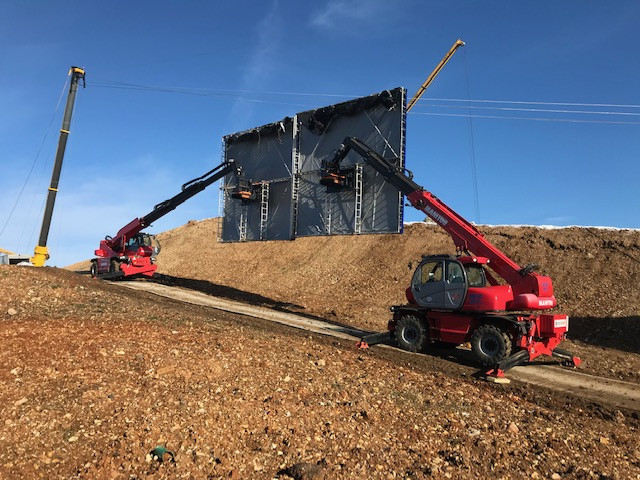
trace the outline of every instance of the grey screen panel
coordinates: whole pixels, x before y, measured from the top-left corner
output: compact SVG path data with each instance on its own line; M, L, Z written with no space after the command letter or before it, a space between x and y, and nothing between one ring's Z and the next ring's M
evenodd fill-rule
M334 193L327 193L325 186L319 184L320 175L315 173L310 175L306 175L300 179L300 192L298 212L297 236L310 236L344 234L354 233L355 194L353 190L345 190Z
M285 119L279 122L248 131L238 133L225 137L225 158L235 160L237 166L242 167L242 176L255 183L264 182L268 183L268 194L265 199L267 216L263 218L263 197L259 194L256 202L244 202L230 197L229 188L236 184L235 174L226 175L224 183L224 201L221 241L244 241L278 239L291 239L291 172L293 141L293 123L291 119Z
M363 159L353 152L343 160L341 167L355 169L361 182L336 192L329 192L320 183L322 164L332 158L346 136L356 137L388 159L404 166L404 130L406 114L406 94L402 87L327 107L299 113L294 117L224 137L226 158L233 158L242 169L242 177L255 183L268 183L268 195L258 195L256 201L246 202L229 197L229 189L238 183L233 173L225 178L222 230L221 239L225 241L243 241L277 239L290 239L301 236L365 233L396 233L402 231L402 198L397 189L390 185L372 168L365 164Z
M291 180L269 183L269 206L265 239L274 240L287 240L291 238Z
M404 167L404 146L403 129L405 114L403 89L397 89L389 92L389 99L378 94L360 99L361 108L342 109L334 107L299 114L300 124L300 205L313 206L314 212L309 208L300 208L297 220L297 236L330 234L377 233L400 232L402 227L401 197L397 189L386 182L374 169L363 163L363 159L355 153L350 153L340 165L344 168L350 168L358 164L362 165L361 227L356 232L356 188L346 189L336 193L327 193L325 187L313 188L307 184L319 184L322 163L331 159L346 136L356 137L388 159L399 159L400 165ZM322 128L317 127L316 117L321 117Z
M293 137L292 133L293 127L292 119L286 119L279 122L250 131L243 132L225 137L225 144L226 158L235 160L238 166L243 167L243 175L255 181L267 181L291 177L291 170Z
M235 242L240 241L241 236L240 231L240 226L243 221L241 217L243 213L241 203L236 201L230 197L229 192L223 185L223 201L224 203L222 221L222 229L219 235L222 241Z
M250 203L243 203L230 197L228 189L224 191L225 213L222 220L222 240L227 242L262 240L285 240L290 239L291 211L291 180L283 180L268 183L267 213L266 222L262 221L262 202ZM241 232L244 224L245 232Z

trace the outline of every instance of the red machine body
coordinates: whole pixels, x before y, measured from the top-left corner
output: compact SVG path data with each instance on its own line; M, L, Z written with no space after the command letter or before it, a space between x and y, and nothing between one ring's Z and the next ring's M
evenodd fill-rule
M530 314L531 311L553 309L557 304L551 278L534 272L537 266L533 264L522 267L493 245L472 225L435 196L413 181L412 177L357 139L347 136L333 159L324 166L325 170L321 183L334 190L343 178L347 187L347 177L339 164L352 149L405 196L413 207L425 213L452 237L458 255L438 255L424 256L414 273L412 282L406 292L408 304L390 307L394 317L389 323L389 332L402 348L412 351L422 351L432 342L455 346L469 341L476 357L481 364L492 367L488 374L501 376L506 369L544 355L555 356L573 365L578 365L581 360L556 346L565 338L569 323L567 315L549 314ZM389 335L375 334L360 341L359 346L366 348L369 344L385 340Z
M406 196L411 205L427 214L451 236L458 252L474 252L474 256L468 255L457 259L464 264L474 263L487 266L508 283L504 287L492 277L488 275L487 280L492 285L474 291L465 305L465 309L482 311L503 310L511 311L551 309L557 305L551 278L533 272L534 266L522 268L491 243L473 226L429 192L422 190L417 190Z
M97 258L92 261L91 272L93 277L110 275L124 277L136 275L141 275L152 277L158 268L154 261L156 256L159 252L160 248L155 236L140 232L144 227L144 220L139 218L134 220L119 230L115 237L107 237L100 242L100 247L94 252Z

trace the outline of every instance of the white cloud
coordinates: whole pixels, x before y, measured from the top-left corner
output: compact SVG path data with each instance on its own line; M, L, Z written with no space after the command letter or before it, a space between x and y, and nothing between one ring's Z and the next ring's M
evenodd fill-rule
M261 90L279 68L279 54L282 37L282 30L283 26L282 19L278 12L278 1L274 0L269 10L263 19L256 25L256 39L255 46L245 66L239 87L244 90ZM247 128L247 124L253 112L252 103L244 101L237 101L231 111L232 126L235 130Z
M393 2L382 0L329 0L323 8L313 13L310 19L310 24L315 27L327 29L334 29L343 25L346 27L355 23L371 23L386 19L391 12L400 8L399 2Z
M565 215L561 216L553 216L544 218L543 222L546 224L557 225L569 225L574 223L577 219L575 215Z
M278 46L281 39L281 20L277 13L278 5L278 1L274 1L269 11L263 19L258 23L256 28L257 38L256 47L250 58L245 70L243 81L244 86L249 87L253 85L257 82L271 75L278 67L273 63L277 56Z

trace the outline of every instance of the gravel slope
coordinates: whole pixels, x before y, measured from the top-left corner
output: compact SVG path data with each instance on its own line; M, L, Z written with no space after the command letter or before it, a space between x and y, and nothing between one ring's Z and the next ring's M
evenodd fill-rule
M291 330L200 307L190 307L100 282L65 271L1 266L0 271L0 415L0 478L270 478L305 461L308 472L315 464L318 478L640 478L640 446L638 442L638 419L541 392L496 386L410 364L399 364L379 356L360 353L336 341L307 337ZM175 452L175 462L160 463L147 454L159 444Z

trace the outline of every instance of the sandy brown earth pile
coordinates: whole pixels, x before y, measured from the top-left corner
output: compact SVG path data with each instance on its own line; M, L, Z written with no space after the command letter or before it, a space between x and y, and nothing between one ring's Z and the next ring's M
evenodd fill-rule
M289 478L305 468L318 474L304 478L619 478L640 478L640 446L638 440L638 420L620 412L609 412L557 394L511 386L506 388L389 361L372 353L362 354L346 345L258 321L149 296L66 271L0 266L0 478ZM159 444L175 453L175 461L158 462L148 453Z
M281 241L217 244L217 218L189 223L159 236L163 249L159 259L160 272L182 278L203 280L214 286L232 287L240 292L249 292L301 307L310 313L333 316L372 330L385 329L390 305L405 302L404 291L409 284L412 272L408 267L409 262L416 264L423 254L456 253L450 237L439 227L420 223L408 225L403 235L376 235L300 238L291 242ZM480 227L490 241L521 265L538 263L539 271L552 277L559 306L556 310L572 316L570 336L594 344L640 353L640 253L640 231L585 228L542 229L533 227Z

